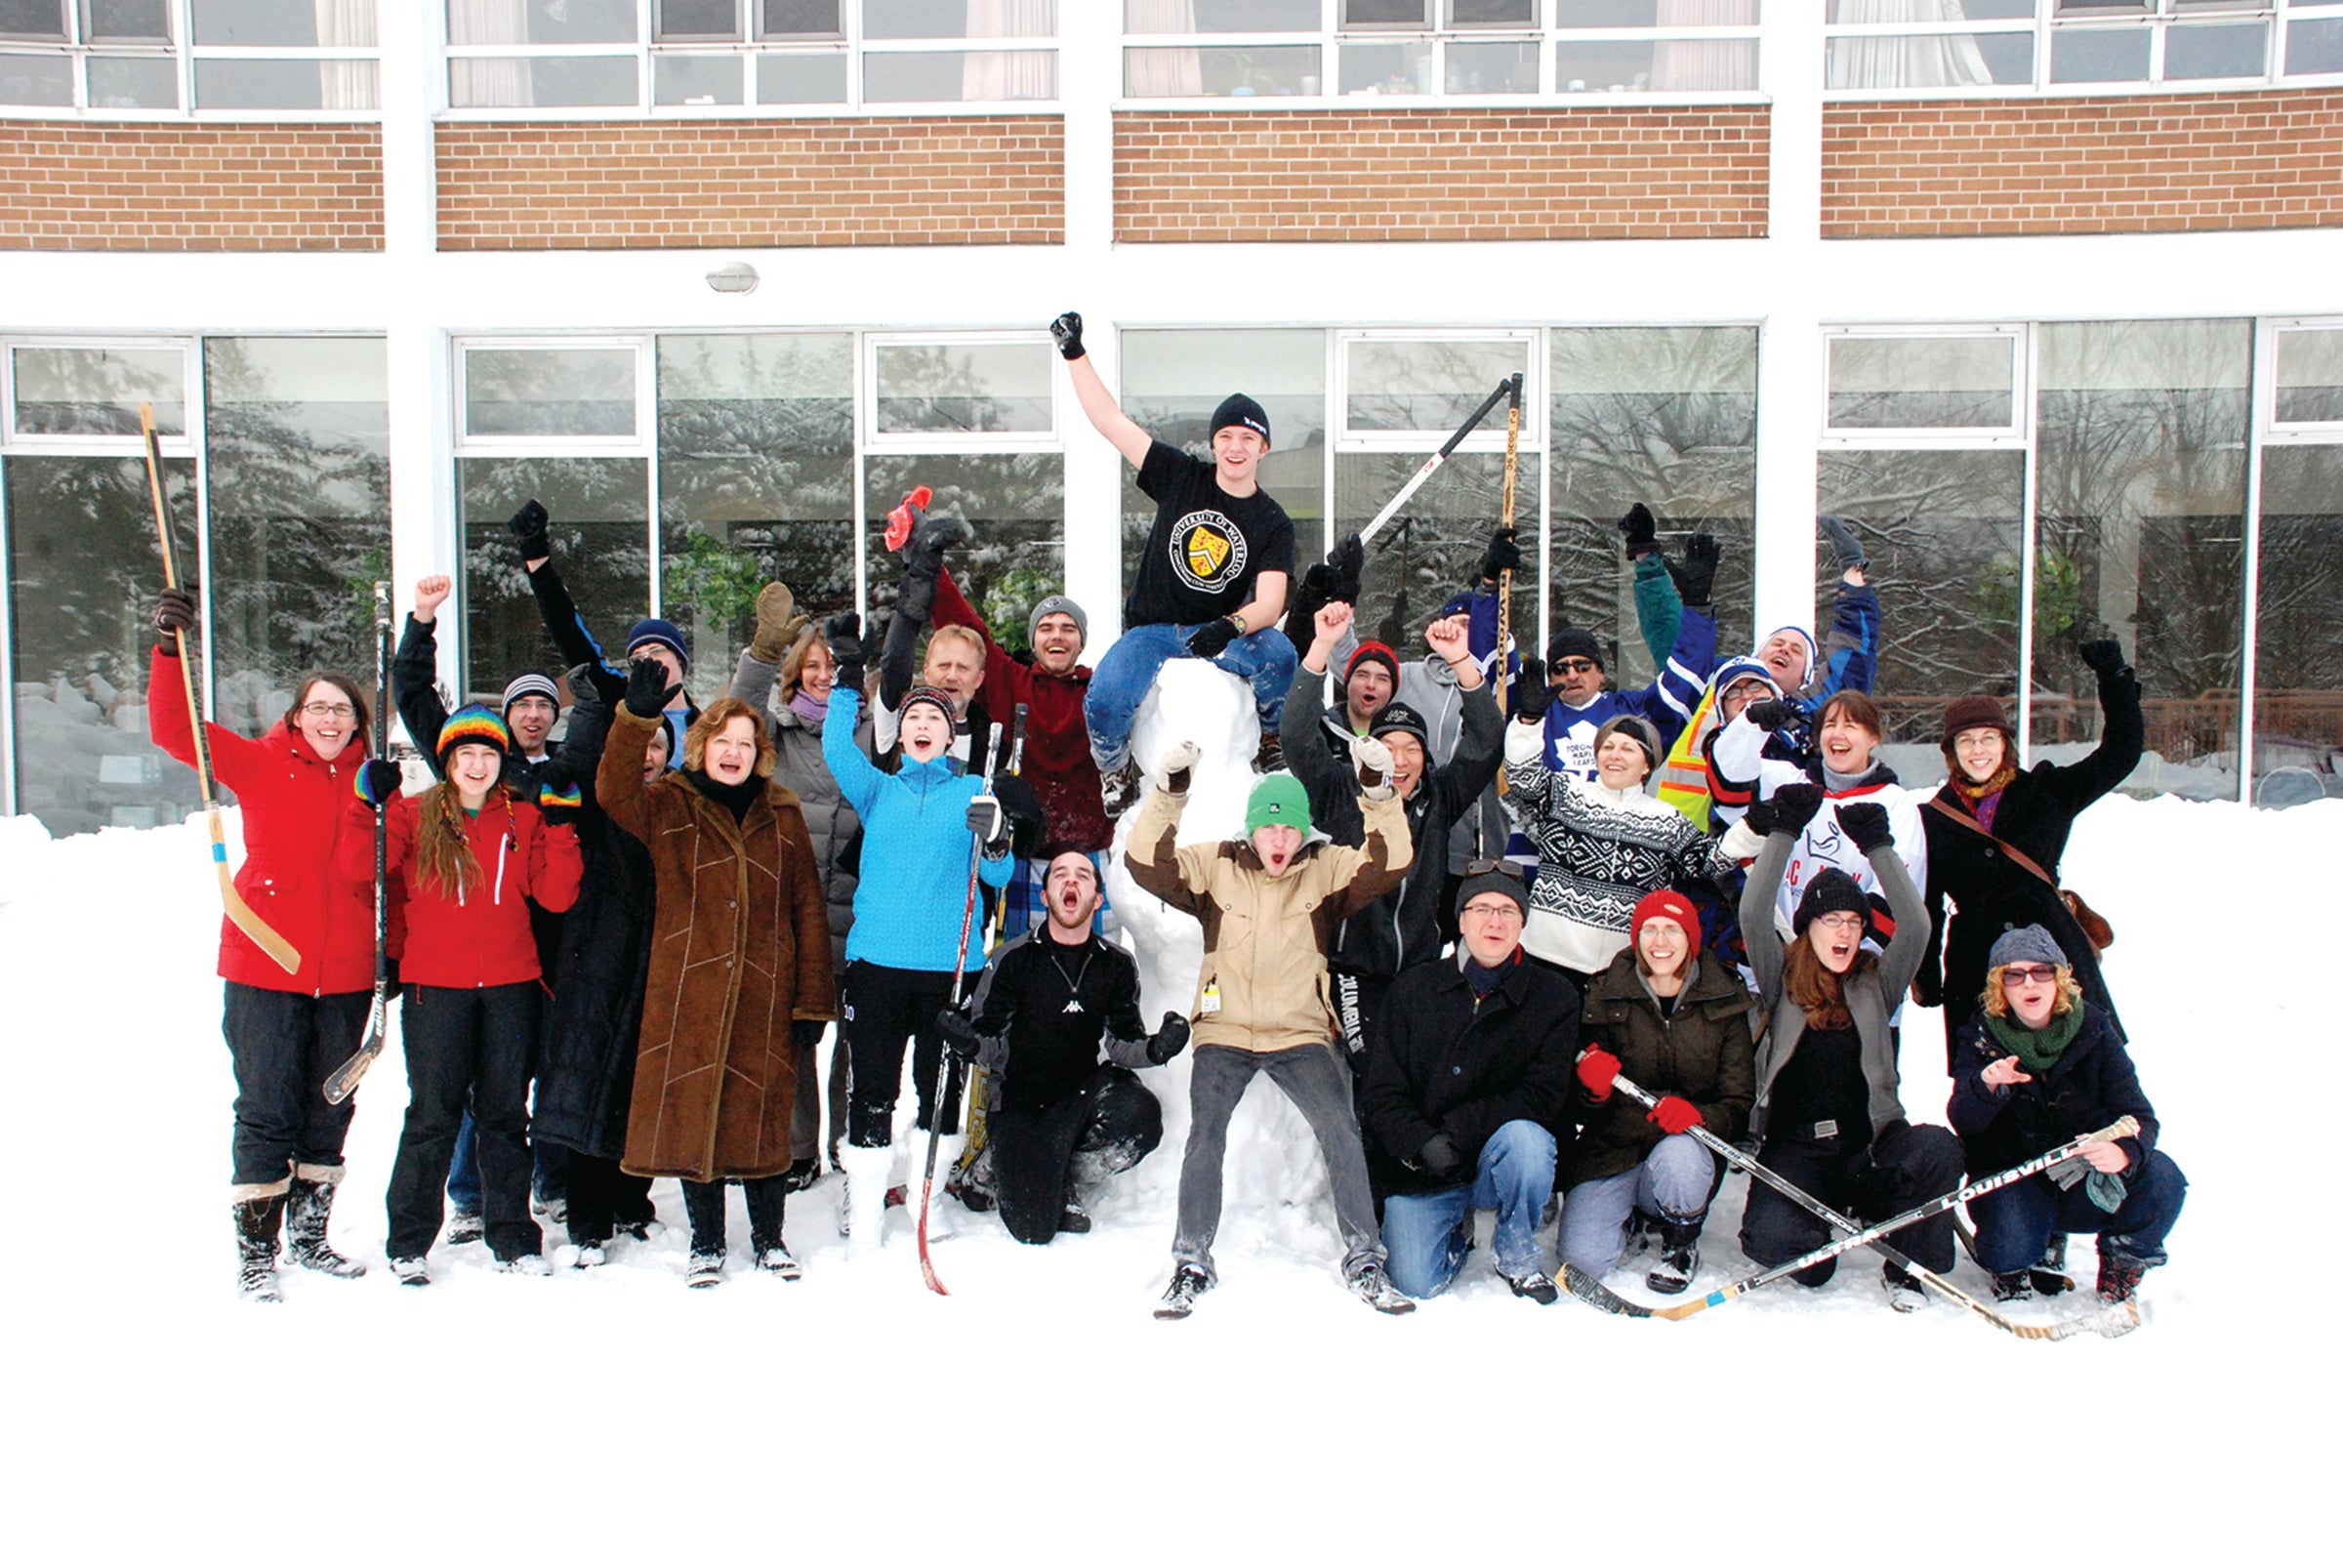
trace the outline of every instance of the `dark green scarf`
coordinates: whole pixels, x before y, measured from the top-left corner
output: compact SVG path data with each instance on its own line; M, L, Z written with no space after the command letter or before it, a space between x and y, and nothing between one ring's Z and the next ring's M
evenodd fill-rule
M1989 1032L1994 1040L2014 1054L2031 1074L2040 1076L2052 1070L2078 1032L2083 1018L2083 1009L2077 1005L2063 1015L2055 1015L2038 1031L2028 1028L2014 1016L1996 1017L1987 1014L1986 1021Z

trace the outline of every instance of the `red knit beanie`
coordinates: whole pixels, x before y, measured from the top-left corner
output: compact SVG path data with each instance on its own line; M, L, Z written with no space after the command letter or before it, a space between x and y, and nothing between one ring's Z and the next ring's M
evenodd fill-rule
M1631 917L1631 941L1639 944L1642 928L1653 919L1671 920L1684 930L1688 944L1688 957L1697 956L1702 946L1702 928L1699 916L1688 898L1671 888L1661 888L1645 894L1635 905Z

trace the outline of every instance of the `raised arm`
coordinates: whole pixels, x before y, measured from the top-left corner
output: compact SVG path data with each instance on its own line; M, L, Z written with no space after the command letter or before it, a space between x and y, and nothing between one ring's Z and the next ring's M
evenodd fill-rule
M1190 779L1198 752L1192 744L1182 742L1165 760L1166 776L1151 789L1132 821L1126 845L1126 867L1138 887L1165 902L1191 915L1199 915L1208 897L1209 868L1207 852L1183 853L1176 844L1179 823L1187 803Z
M2101 741L2090 754L2069 766L2052 772L2055 792L2069 812L2077 812L2118 786L2137 766L2144 751L2144 721L2140 686L2134 671L2123 662L2119 643L2109 640L2082 643L2080 651L2084 663L2096 673L2103 722Z
M1051 322L1051 332L1066 365L1079 403L1089 422L1135 468L1143 463L1153 438L1124 412L1089 358L1082 341L1083 323L1079 312L1067 311Z
M452 591L452 578L442 574L426 577L417 584L415 603L395 653L391 671L392 694L396 710L409 737L435 774L439 771L436 741L448 716L437 687L435 614Z

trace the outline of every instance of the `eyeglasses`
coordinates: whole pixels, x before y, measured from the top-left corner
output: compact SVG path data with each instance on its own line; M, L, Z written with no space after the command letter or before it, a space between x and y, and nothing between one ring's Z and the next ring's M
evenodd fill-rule
M2054 967L2045 965L2013 965L2004 966L2001 970L2004 985L2028 985L2051 983L2056 981L2057 971Z
M1508 918L1519 920L1525 918L1519 906L1507 898L1494 904L1478 901L1469 904L1461 911L1462 915L1484 920L1495 920Z
M1560 661L1552 667L1556 673L1571 674L1582 674L1595 672L1601 667L1594 661L1583 658L1571 658Z
M1859 914L1847 912L1836 912L1819 915L1812 924L1835 930L1861 929L1865 923L1865 917Z
M300 712L305 716L313 720L351 719L355 717L355 708L348 703L334 704L311 702L302 706Z

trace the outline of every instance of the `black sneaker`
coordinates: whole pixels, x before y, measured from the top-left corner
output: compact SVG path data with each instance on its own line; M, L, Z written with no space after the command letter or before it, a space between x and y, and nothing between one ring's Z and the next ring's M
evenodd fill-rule
M2018 1302L2034 1300L2035 1293L2035 1279L2031 1271L2022 1269L2008 1272L1997 1272L1993 1275L1993 1298L1997 1302Z
M1135 759L1128 761L1120 769L1101 775L1102 802L1104 812L1110 820L1118 818L1139 803L1145 792L1146 786Z
M2053 1297L2075 1289L2075 1281L2067 1270L2066 1258L2068 1238L2064 1233L2054 1233L2050 1237L2042 1255L2032 1266L2030 1272L2034 1292L2045 1297Z
M1070 1234L1088 1234L1092 1228L1092 1218L1077 1200L1068 1199L1061 1210L1057 1226L1059 1232Z
M1927 1304L1927 1294L1917 1279L1900 1265L1891 1261L1883 1265L1882 1282L1892 1308L1900 1313L1911 1313Z
M1417 1303L1391 1285L1379 1264L1367 1263L1346 1281L1353 1295L1379 1312L1391 1315L1403 1315L1415 1311Z
M1198 1297L1211 1288L1212 1282L1202 1269L1184 1263L1176 1268L1154 1313L1158 1320L1180 1320L1191 1314Z
M484 1237L484 1217L480 1211L459 1210L452 1211L447 1218L442 1240L449 1245L458 1245L481 1241Z
M1527 1299L1542 1305L1554 1304L1559 1299L1559 1290L1553 1279L1541 1271L1534 1271L1523 1276L1501 1275L1514 1297Z

